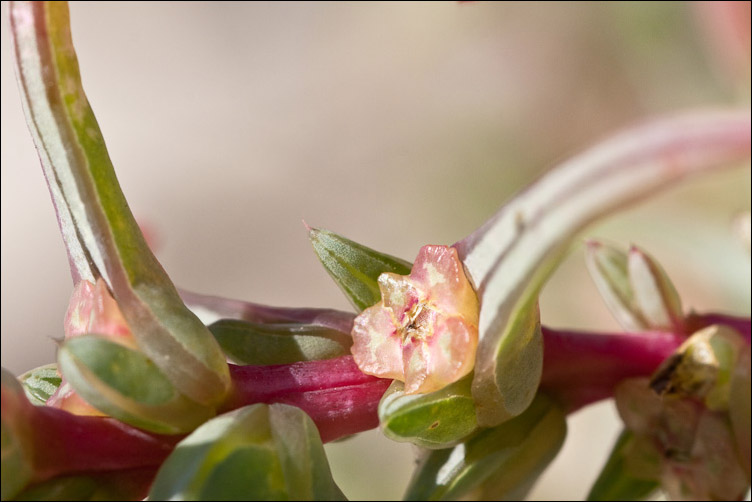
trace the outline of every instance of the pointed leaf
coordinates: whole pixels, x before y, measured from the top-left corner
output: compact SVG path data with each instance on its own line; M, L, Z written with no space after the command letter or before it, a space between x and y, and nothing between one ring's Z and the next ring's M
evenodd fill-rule
M571 239L588 225L611 212L640 199L693 173L707 171L747 159L750 151L750 113L746 109L728 112L706 113L656 121L620 134L562 165L519 194L476 231L455 245L479 294L481 305L479 332L480 338L472 393L479 404L479 423L485 426L495 424L512 414L519 413L525 406L520 397L531 399L531 390L520 391L512 398L502 386L510 380L532 389L536 388L535 375L540 376L541 357L533 354L542 348L525 348L532 342L529 332L514 329L518 316L530 316L530 305L569 247ZM530 358L529 364L518 364L525 351ZM513 355L503 360L503 352L509 352Z
M683 332L683 313L680 298L675 288L665 272L655 259L640 249L634 246L629 250L628 261L629 278L635 300L649 328Z
M362 310L379 302L381 297L377 280L382 273L389 272L401 275L406 275L410 273L411 267L410 263L401 259L375 251L329 231L309 227L309 236L315 252L327 271L358 311Z
M649 327L640 311L629 279L628 266L628 254L617 248L594 240L589 240L586 245L586 263L588 270L607 306L621 326L628 331L641 331Z
M181 297L186 304L204 323L208 325L222 319L233 319L242 320L254 323L275 324L298 323L319 326L345 333L351 332L355 314L332 309L276 307L240 300L219 297L180 290Z
M587 500L594 501L618 501L643 500L660 487L656 479L643 479L635 477L628 468L626 458L634 440L634 433L623 429L604 467L588 495Z
M558 452L566 434L566 424L564 412L547 397L539 394L528 409L518 416L497 427L481 430L464 442L452 448L439 450L427 450L413 475L404 500L513 500L522 498Z
M214 415L214 409L194 402L180 394L154 363L141 353L109 339L93 335L83 335L66 341L59 349L58 364L63 374L72 387L90 404L101 411L121 421L140 428L159 433L174 434L189 432Z
M317 325L297 324L263 324L227 319L216 322L208 327L217 340L228 358L237 364L252 365L266 365L287 364L303 361L328 359L348 355L352 340L350 335Z
M149 499L157 500L343 500L343 495L333 480L316 427L308 416L298 408L280 404L254 404L214 418L200 427L180 443L162 466L152 487Z
M191 311L186 308L166 273L149 249L122 193L97 122L82 87L78 62L71 37L67 2L15 2L10 5L11 28L15 50L18 82L22 92L24 109L58 215L59 223L68 251L75 281L83 279L93 282L100 276L105 279L140 347L182 392L192 399L205 404L217 404L230 389L229 371L219 346L206 328Z
M659 263L644 251L634 246L626 253L615 247L591 240L587 242L586 262L591 275L607 305L623 328L630 331L658 330L662 331L683 332L683 315L680 298L673 284Z
M61 383L61 377L58 372L56 363L42 366L29 371L19 377L19 379L30 402L35 405L45 405L47 401L57 390Z
M438 391L426 394L404 395L404 383L395 380L383 397L379 405L379 415L381 430L389 438L399 442L411 442L419 446L432 449L446 448L454 445L477 429L477 422L474 404L470 390L471 375Z

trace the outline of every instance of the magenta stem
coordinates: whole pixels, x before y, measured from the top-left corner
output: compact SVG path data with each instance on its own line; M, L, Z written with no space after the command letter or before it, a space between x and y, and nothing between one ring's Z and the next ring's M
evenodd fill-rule
M718 324L727 326L733 328L745 339L748 344L750 343L751 322L750 318L739 317L726 314L716 313L701 314L691 313L685 320L686 329L689 334L711 325Z
M351 355L334 359L302 362L287 365L267 366L240 366L230 365L231 376L235 385L235 393L226 406L227 410L254 403L282 403L296 406L304 410L318 426L322 441L327 442L352 434L378 427L377 405L391 381L366 375L360 371Z
M274 366L229 366L235 390L220 412L255 403L285 403L299 407L308 413L317 425L324 443L378 426L378 403L391 381L362 374L350 355L339 358ZM685 334L658 332L630 333L589 333L543 327L545 351L541 388L564 404L568 413L612 396L614 388L622 379L650 375L686 338ZM79 416L54 408L33 406L27 403L31 411L29 420L35 431L33 449L35 470L39 480L65 474L158 467L182 437L156 435L136 429L110 418ZM735 328L749 341L750 319L719 314L691 315L688 325L700 327L712 324L724 324Z
M171 452L175 445L183 437L152 434L129 426L112 418L74 415L59 409L43 406L37 407L30 417L37 431L45 431L34 436L36 442L34 462L37 473L47 478L60 473L60 469L70 472L99 471L153 466L158 467Z
M541 389L562 402L570 413L584 406L612 396L614 388L622 379L650 375L686 339L685 335L661 332L627 333L591 333L559 330L543 327L544 351L544 363Z

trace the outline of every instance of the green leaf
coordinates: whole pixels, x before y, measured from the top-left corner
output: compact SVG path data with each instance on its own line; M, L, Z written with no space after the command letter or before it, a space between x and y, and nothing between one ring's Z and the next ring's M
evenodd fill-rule
M677 332L683 332L683 312L680 298L673 284L663 269L657 261L639 248L634 246L629 250L628 261L628 267L630 284L636 301L648 327L655 329L671 330Z
M158 367L143 354L109 339L94 335L84 335L67 340L60 348L58 354L58 364L64 376L76 392L97 409L121 421L140 428L159 433L176 434L189 432L214 415L214 409L192 401L179 393Z
M643 479L635 477L630 471L626 458L634 440L634 433L623 429L602 471L590 491L587 500L594 501L614 501L643 500L660 487L658 481L654 479Z
M219 346L203 324L183 303L170 279L149 249L122 193L97 122L82 87L78 63L71 37L67 2L15 2L10 5L11 28L15 49L18 80L22 92L24 109L56 209L75 278L94 282L97 277L103 277L111 290L139 346L181 392L195 401L205 404L218 404L230 389L229 369Z
M543 341L537 297L529 297L530 303L519 305L516 312L505 329L505 333L496 349L496 356L493 360L485 357L479 344L474 378L471 389L475 404L478 423L482 426L495 425L520 414L529 406L537 391L542 372L543 360ZM482 364L494 364L490 372L492 380L478 379L477 372L489 369Z
M188 307L207 325L223 319L235 319L249 322L267 324L284 324L288 323L316 325L344 333L350 334L355 313L321 308L277 307L239 300L201 294L183 290L179 290L181 297Z
M607 305L621 326L628 331L640 331L650 329L679 332L683 331L683 314L680 298L673 284L659 263L653 257L634 245L627 253L613 246L592 240L587 242L586 263L591 275Z
M33 429L25 409L31 406L26 397L22 387L16 378L4 368L2 368L2 407L0 441L1 455L1 469L0 490L2 500L9 500L19 493L33 479L34 473L32 453Z
M608 308L622 327L628 331L643 331L648 325L639 309L629 278L627 253L616 247L590 239L586 244L586 264L589 272Z
M228 357L237 364L248 365L267 365L288 364L301 361L329 359L349 354L352 341L350 335L328 328L315 325L290 323L280 324L266 324L226 319L214 323L208 327Z
M523 498L535 481L556 455L563 443L566 432L565 413L551 400L540 393L528 409L518 416L496 427L480 430L469 439L452 448L439 450L426 450L408 486L405 500L514 500Z
M314 228L309 228L309 238L319 259L327 271L342 290L357 310L361 311L381 301L381 296L377 280L382 273L388 272L404 275L409 274L412 266L410 263L401 259L375 251L331 232Z
M503 206L497 213L474 232L455 245L480 298L479 344L473 384L473 394L478 405L478 419L481 426L492 426L522 411L532 397L540 379L542 367L542 344L530 331L516 329L522 325L528 325L532 312L532 307L544 284L567 252L574 236L590 224L612 212L673 184L688 175L727 166L750 158L750 122L749 109L668 118L644 124L615 136L556 168Z
M421 447L433 449L446 448L454 445L477 429L477 422L474 403L470 389L472 377L470 375L438 391L426 394L404 395L404 383L395 380L382 398L378 410L381 429L385 436L399 442L411 442Z
M20 376L19 379L30 402L35 405L45 405L47 401L57 390L61 383L61 378L57 369L57 365L53 363L33 369Z
M342 500L344 496L334 482L315 424L301 409L281 404L254 404L217 417L204 424L177 445L175 450L160 468L149 495L150 500Z

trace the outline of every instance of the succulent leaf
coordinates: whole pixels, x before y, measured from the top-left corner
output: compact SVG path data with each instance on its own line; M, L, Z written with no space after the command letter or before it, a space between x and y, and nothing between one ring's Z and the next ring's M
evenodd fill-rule
M179 444L160 469L150 492L150 500L342 500L344 496L333 481L324 450L315 425L303 411L295 407L279 404L254 404L214 418L197 429Z
M287 364L302 361L329 359L349 354L353 339L348 334L317 325L288 323L282 324L268 324L254 323L238 320L225 319L214 323L208 327L230 360L236 364L255 365L268 365Z
M657 479L642 479L635 476L630 472L626 458L634 442L634 434L624 429L619 436L606 463L586 498L590 501L617 501L644 500L660 487Z
M490 426L521 412L531 400L541 375L542 345L527 331L517 329L519 317L530 317L533 304L543 285L569 248L572 238L591 223L624 206L640 199L689 175L730 165L750 157L750 110L737 110L668 118L648 123L619 134L561 165L507 203L481 227L455 245L477 290L481 304L479 332L480 337L473 387L481 425ZM513 395L503 384L510 380L516 382ZM518 364L522 356L527 364Z
M477 429L477 422L474 404L470 390L471 375L433 393L406 395L404 391L404 384L398 381L394 381L383 397L379 405L379 415L381 430L390 439L400 442L410 442L424 448L435 449L447 448L459 442Z
M182 395L162 373L159 368L142 353L106 338L95 335L83 335L66 341L59 349L58 358L59 367L73 389L95 408L125 423L157 433L176 434L189 432L215 414L214 408L194 402Z
M496 427L481 430L465 441L451 448L436 450L426 450L408 486L405 500L455 500L460 499L485 500L514 500L523 498L535 481L556 455L563 443L566 432L565 414L553 401L540 393L528 409L518 416Z
M203 324L183 303L169 278L150 250L129 208L118 182L99 127L82 87L78 63L71 36L67 2L15 2L10 5L11 30L15 48L17 76L22 93L24 109L58 215L60 227L68 250L75 283L82 279L93 283L101 276L110 288L139 346L181 392L193 400L206 404L216 404L224 398L230 387L229 371L219 346Z
M33 369L25 373L18 378L23 387L27 397L32 404L37 405L44 405L47 401L57 390L61 383L61 377L57 369L57 365L53 363Z
M388 272L400 275L406 275L410 272L411 264L404 260L379 252L338 235L330 231L313 228L309 228L309 238L319 259L327 271L358 311L368 308L381 300L381 296L378 284L378 277L383 273Z

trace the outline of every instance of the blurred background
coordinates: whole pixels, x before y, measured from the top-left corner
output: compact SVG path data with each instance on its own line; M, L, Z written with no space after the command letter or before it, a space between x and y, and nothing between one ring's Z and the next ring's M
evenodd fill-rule
M619 129L656 115L690 109L749 104L749 1L732 5L664 2L614 3L417 2L375 3L72 2L73 34L86 91L102 128L123 189L137 218L154 237L157 255L175 282L186 289L275 305L351 308L312 253L301 219L410 261L423 244L451 244L473 231L511 195L563 159ZM67 260L38 160L24 121L13 72L5 3L2 26L1 106L2 365L16 374L55 360L54 338L62 336L62 321L72 287ZM745 166L685 183L590 229L585 236L642 246L661 261L677 285L686 307L750 315L750 259L731 229L734 216L750 206L750 169ZM565 449L531 493L532 500L583 498L610 449L619 427L612 403L602 403L571 416ZM393 443L374 431L327 447L336 481L351 499L399 499L414 467L410 445ZM617 329L586 273L579 242L544 291L541 307L544 324L599 330Z

